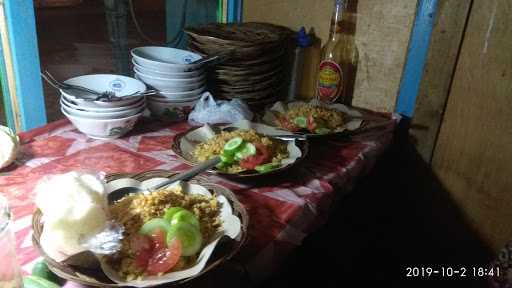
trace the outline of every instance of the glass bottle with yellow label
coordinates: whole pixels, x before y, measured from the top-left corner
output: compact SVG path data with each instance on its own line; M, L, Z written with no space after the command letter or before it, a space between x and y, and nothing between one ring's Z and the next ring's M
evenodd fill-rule
M334 0L335 6L331 21L331 26L328 40L322 49L322 56L319 69L317 87L317 98L324 103L331 103L338 102L350 105L352 101L353 94L358 61L358 51L355 42L355 31L357 4L357 0Z

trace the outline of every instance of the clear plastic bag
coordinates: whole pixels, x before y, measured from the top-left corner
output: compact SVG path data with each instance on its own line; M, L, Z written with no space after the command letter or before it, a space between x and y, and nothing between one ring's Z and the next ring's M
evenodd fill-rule
M230 101L222 100L214 100L212 95L208 92L205 92L196 104L193 111L189 115L189 122L205 124L207 123L211 124L220 123L235 123L244 120L252 120L253 115L246 103L239 99L234 99Z

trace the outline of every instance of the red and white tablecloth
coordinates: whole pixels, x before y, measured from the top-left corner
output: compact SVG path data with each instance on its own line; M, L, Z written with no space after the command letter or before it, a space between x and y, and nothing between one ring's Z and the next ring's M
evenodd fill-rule
M257 279L272 270L287 253L299 244L304 237L325 220L329 206L338 194L349 190L359 177L372 167L377 157L391 142L394 123L387 127L360 135L350 140L318 140L311 143L307 159L296 169L286 174L256 183L239 183L223 179L213 175L208 176L211 181L226 186L236 193L239 199L246 207L250 215L249 240L238 256L252 275ZM90 139L78 131L66 120L61 120L21 134L22 149L16 163L0 174L0 192L6 195L10 203L14 216L14 228L17 241L16 252L24 272L28 273L41 256L32 245L31 216L35 208L33 189L39 179L45 175L63 173L73 170L113 173L135 173L153 169L184 170L188 168L170 149L171 142L177 133L185 131L191 127L188 123L165 124L142 119L128 135L120 139L107 141Z

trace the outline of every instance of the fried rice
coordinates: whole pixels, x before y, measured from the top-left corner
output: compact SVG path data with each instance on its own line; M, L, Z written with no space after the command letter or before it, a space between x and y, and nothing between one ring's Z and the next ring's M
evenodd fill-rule
M280 164L282 160L288 157L289 155L286 144L282 141L264 136L258 133L254 129L248 130L239 130L228 132L223 131L207 141L203 143L198 144L193 152L192 152L195 159L199 161L204 161L219 155L223 152L224 146L228 141L236 137L240 137L245 141L254 144L260 144L264 145L272 156L272 163L276 164ZM227 168L226 172L235 174L246 170L236 163Z
M217 201L217 197L209 197L202 195L188 194L184 194L180 186L158 190L146 195L141 193L127 196L113 204L110 208L110 212L113 219L123 226L125 230L121 250L114 255L108 258L108 262L122 277L128 281L135 279L140 279L144 275L144 271L140 271L134 264L135 257L134 253L130 248L131 235L136 235L144 223L154 218L162 218L167 208L174 207L181 207L186 209L193 213L198 218L200 225L200 229L203 239L203 245L209 244L222 226L222 221L220 217L221 203ZM193 265L196 261L196 256L180 257L180 261L171 271L183 270Z
M344 113L335 109L326 107L319 106L315 106L308 104L303 104L291 108L285 112L283 116L289 120L292 120L298 117L306 117L312 116L316 120L320 120L324 122L327 128L334 130L344 125L345 121Z

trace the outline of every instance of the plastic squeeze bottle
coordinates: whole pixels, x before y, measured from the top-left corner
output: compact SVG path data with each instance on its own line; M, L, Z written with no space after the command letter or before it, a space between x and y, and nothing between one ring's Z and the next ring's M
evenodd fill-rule
M297 34L296 41L296 47L294 51L294 56L291 74L290 84L288 94L288 100L292 100L296 99L299 87L302 80L303 75L304 57L304 50L311 45L311 40L309 36L306 32L304 27L301 27Z

